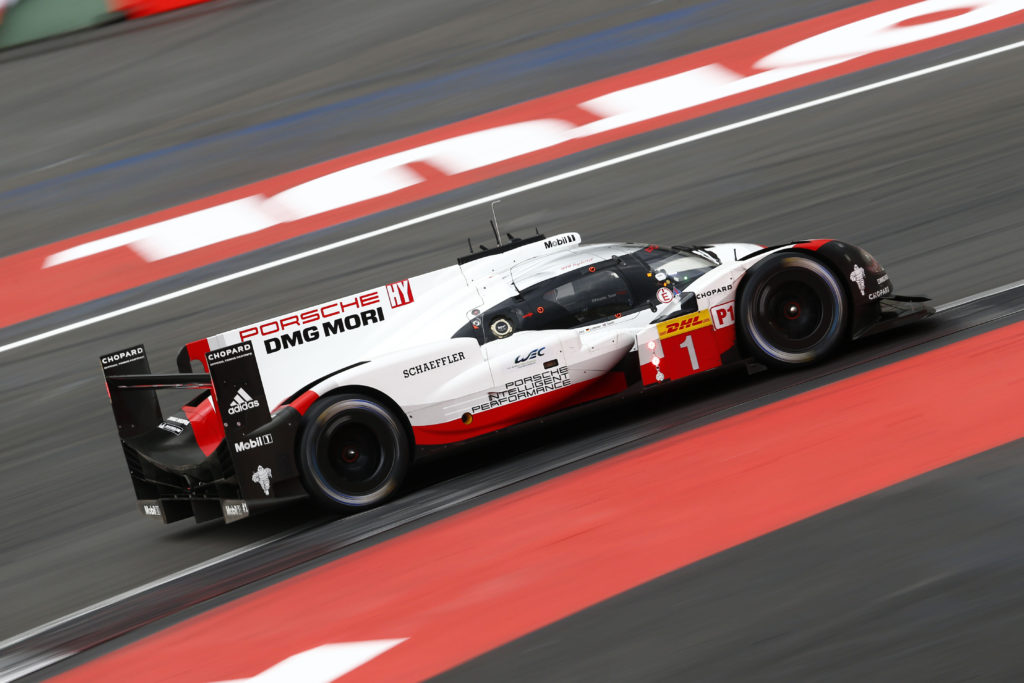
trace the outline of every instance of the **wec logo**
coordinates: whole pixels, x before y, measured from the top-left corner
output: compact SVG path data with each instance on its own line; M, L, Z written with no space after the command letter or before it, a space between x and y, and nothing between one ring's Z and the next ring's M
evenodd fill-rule
M515 359L515 364L519 364L534 359L538 358L543 356L545 351L546 347L541 347L531 351L527 354L523 356L517 356Z

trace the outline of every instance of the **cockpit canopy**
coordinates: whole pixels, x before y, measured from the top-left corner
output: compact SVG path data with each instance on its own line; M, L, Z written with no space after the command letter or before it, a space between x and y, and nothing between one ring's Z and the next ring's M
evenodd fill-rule
M719 264L699 254L679 248L665 248L654 245L599 245L519 264L511 274L519 293L491 307L461 329L455 336L471 336L485 342L507 337L521 330L570 329L614 319L659 304L658 291L664 287L677 296L696 279Z

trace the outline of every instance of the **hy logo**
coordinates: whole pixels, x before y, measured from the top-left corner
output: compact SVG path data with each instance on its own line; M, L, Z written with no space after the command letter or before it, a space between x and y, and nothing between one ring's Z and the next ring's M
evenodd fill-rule
M529 360L535 359L543 356L545 351L546 347L541 347L531 351L527 354L522 356L517 356L515 359L515 364L523 363Z
M231 415L237 414L260 406L260 401L253 399L244 389L240 387L232 400L227 412Z

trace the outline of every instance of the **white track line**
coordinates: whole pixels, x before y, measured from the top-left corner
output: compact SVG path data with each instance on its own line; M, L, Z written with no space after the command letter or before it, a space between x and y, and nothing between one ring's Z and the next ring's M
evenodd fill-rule
M64 660L76 653L57 653L49 655L39 655L33 658L28 658L9 665L1 655L0 657L0 683L10 683Z
M936 311L940 312L964 305L985 298L1007 291L1024 286L1024 279L1015 282L1003 285L950 302L935 307Z
M55 629L71 621L132 598L146 592L179 579L288 538L306 530L314 525L306 524L249 544L157 579L51 621L0 642L0 653L30 638Z
M1024 40L1013 43L814 100L674 140L519 186L411 219L223 276L138 303L60 327L0 346L0 353L8 351L182 297L232 281L331 251L345 246L483 205L502 199L691 143L896 84L960 66L1024 47Z

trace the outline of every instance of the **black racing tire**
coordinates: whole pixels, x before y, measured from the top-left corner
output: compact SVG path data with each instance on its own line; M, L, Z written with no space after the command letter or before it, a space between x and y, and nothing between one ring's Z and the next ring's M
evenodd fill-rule
M846 341L850 311L850 303L842 284L828 267L813 257L790 252L784 252L770 256L753 266L744 278L738 304L739 327L743 348L756 360L768 366L782 368L803 366L819 362L836 352Z
M304 486L314 501L332 512L342 512L363 509L385 502L395 494L405 477L411 457L411 447L405 425L388 407L368 397L354 394L341 394L326 397L314 404L306 415L298 450L298 464Z

